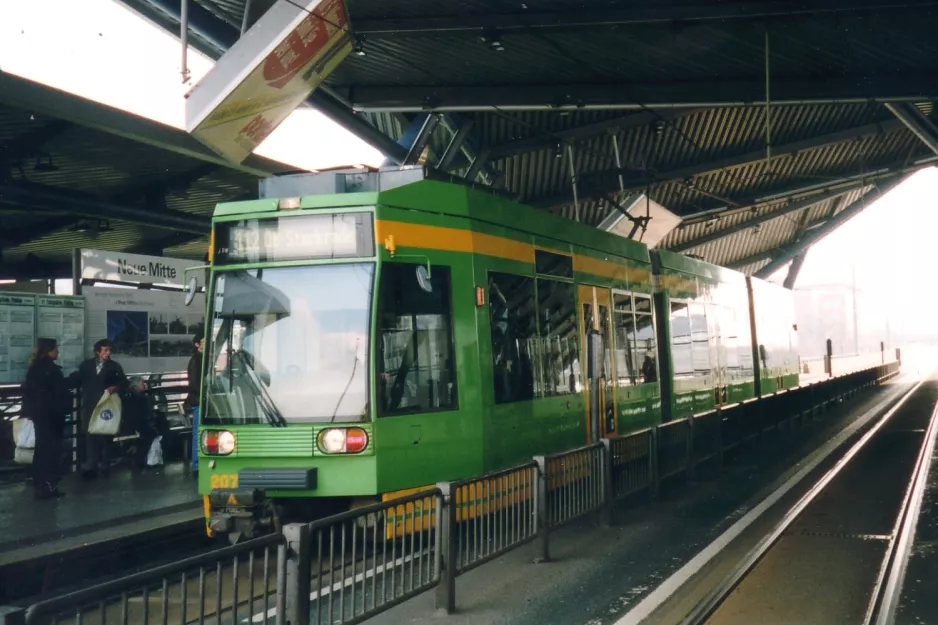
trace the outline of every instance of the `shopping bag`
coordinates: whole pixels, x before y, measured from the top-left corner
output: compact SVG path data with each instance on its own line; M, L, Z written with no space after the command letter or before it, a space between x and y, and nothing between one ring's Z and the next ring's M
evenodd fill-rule
M116 394L112 394L105 390L92 413L88 429L88 434L95 435L103 435L116 436L119 431L121 419L121 410L122 406L120 396Z
M163 465L163 458L161 442L162 436L157 436L153 441L149 449L147 457L147 466L159 466Z
M30 448L26 448L16 447L14 454L14 462L17 464L33 464L34 449Z
M27 418L20 418L13 421L14 437L16 448L33 449L35 446L35 429L33 421Z

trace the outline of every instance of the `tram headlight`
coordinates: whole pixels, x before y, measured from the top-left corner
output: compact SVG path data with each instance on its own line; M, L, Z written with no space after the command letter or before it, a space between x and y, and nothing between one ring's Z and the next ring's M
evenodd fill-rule
M318 447L321 452L327 454L348 454L359 453L367 448L369 440L367 432L361 428L354 427L352 428L330 428L322 430L319 434L317 438Z
M230 431L218 430L207 430L202 433L202 451L208 455L229 455L235 450L236 442L234 434Z

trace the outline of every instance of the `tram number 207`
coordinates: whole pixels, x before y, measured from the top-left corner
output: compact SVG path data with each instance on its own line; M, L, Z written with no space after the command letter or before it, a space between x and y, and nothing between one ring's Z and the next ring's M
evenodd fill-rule
M214 474L210 476L210 489L236 489L238 486L238 474Z

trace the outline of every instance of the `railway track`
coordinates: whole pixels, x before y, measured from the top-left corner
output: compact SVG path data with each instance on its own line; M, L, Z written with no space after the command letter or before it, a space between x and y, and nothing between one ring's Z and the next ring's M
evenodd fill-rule
M856 623L883 625L892 622L921 502L938 424L938 379L932 377L914 387L845 453L785 514L724 579L698 602L682 621L681 625Z

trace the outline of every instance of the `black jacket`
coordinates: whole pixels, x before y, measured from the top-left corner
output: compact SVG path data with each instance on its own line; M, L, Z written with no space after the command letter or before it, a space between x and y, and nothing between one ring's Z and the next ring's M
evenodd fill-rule
M124 395L129 389L128 381L121 366L113 360L106 360L99 374L96 370L97 358L93 357L81 363L77 371L70 376L79 386L81 390L81 411L82 431L86 431L92 412L106 389L111 386L118 386L117 394Z
M187 379L189 392L184 402L187 412L200 404L199 400L202 381L201 374L203 354L197 351L191 357L187 366Z
M29 367L23 387L23 413L38 426L44 425L54 428L61 428L73 408L73 396L60 366L50 359L45 358L38 360Z

